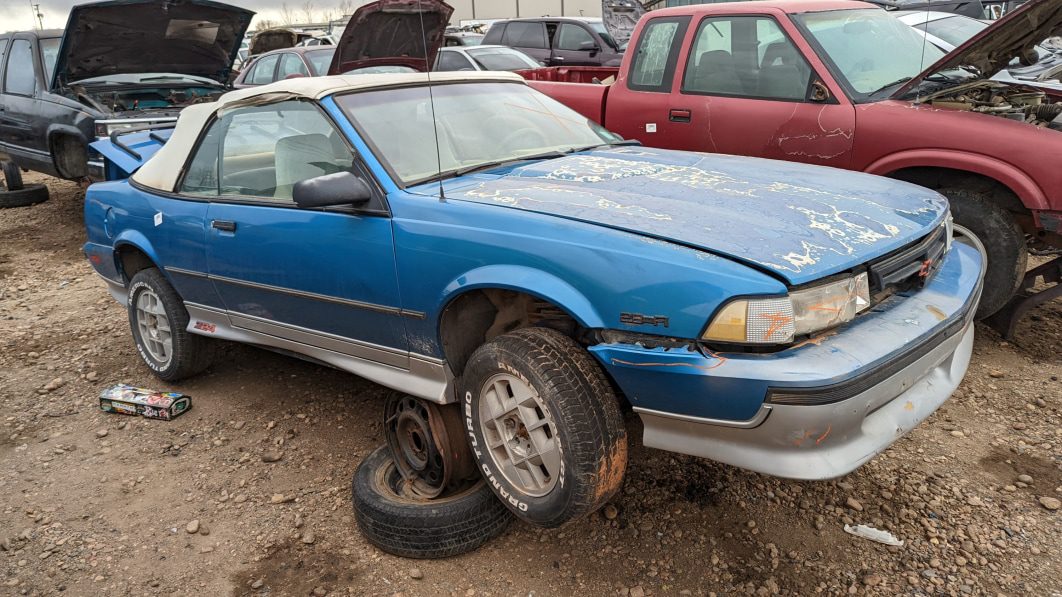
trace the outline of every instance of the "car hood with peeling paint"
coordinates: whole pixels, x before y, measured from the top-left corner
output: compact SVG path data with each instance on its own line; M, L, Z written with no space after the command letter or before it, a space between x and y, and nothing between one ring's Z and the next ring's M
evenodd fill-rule
M604 148L454 179L446 182L445 198L495 205L557 216L642 234L718 254L770 271L796 286L853 268L923 238L944 220L948 210L946 199L928 189L884 178L830 168L742 157L661 150L639 147Z

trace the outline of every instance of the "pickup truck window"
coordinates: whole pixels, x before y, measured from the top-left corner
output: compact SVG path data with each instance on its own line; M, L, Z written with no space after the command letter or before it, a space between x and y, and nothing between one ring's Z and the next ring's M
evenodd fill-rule
M21 39L13 40L9 54L4 77L4 92L19 95L32 96L35 90L35 72L30 41Z
M511 22L507 24L503 37L502 45L521 48L525 48L548 49L546 34L545 24L540 22Z
M568 23L563 23L559 25L559 30L554 42L554 49L572 51L577 51L586 49L583 45L588 43L596 46L597 43L592 35L585 29L579 25Z
M809 40L820 48L819 52L854 101L863 102L884 99L901 85L944 56L944 52L927 42L925 38L897 19L880 9L856 9L818 12L794 15L793 20L807 32Z
M8 43L8 39L0 39L0 73L3 73L4 67L4 59L6 55L6 50Z
M701 23L687 62L682 89L683 93L734 96L791 101L805 101L811 78L811 68L774 19L767 17L742 17L705 18Z
M61 38L43 38L39 40L39 47L41 55L41 60L44 70L46 84L50 84L57 59Z
M670 93L682 40L689 23L689 16L678 18L661 18L651 19L644 28L639 38L627 85L631 90Z
M544 154L553 154L618 142L619 138L562 104L520 83L474 83L402 88L353 93L337 97L337 102L375 153L386 164L397 183L410 185L492 164L501 164Z
M297 101L286 101L266 106L250 107L234 110L213 123L197 149L181 187L181 193L212 196L240 197L291 204L292 188L297 182L350 169L353 165L353 155L326 117L312 103Z

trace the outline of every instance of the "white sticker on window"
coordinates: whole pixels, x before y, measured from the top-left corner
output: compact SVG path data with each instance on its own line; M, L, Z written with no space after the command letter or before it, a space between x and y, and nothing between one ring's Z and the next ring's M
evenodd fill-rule
M162 212L159 212L154 215L154 226L158 227L162 224L163 220L163 216Z
M645 128L646 133L656 133L657 131L657 124L655 123L646 123Z

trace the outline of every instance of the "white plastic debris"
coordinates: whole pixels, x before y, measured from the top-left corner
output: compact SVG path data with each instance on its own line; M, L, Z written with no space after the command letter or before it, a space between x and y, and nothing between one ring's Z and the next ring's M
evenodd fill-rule
M844 531L850 534L890 546L902 547L905 543L888 532L864 525L851 526L846 524L844 527Z

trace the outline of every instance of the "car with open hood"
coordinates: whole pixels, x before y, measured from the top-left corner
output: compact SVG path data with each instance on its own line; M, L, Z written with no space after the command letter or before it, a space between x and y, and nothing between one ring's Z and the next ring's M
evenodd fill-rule
M102 163L89 152L89 142L118 130L163 121L173 121L183 107L214 100L227 90L231 67L254 12L207 0L113 0L76 6L72 8L65 31L45 31L0 34L0 43L9 47L0 69L4 86L0 87L0 159L9 158L20 167L70 179L102 176Z
M626 58L612 85L563 83L563 72L528 73L531 85L617 133L650 146L790 160L867 172L913 182L937 190L949 198L956 220L984 240L989 256L986 288L979 312L1005 335L1013 334L1015 321L1030 308L1062 294L1062 283L1033 294L1041 276L1048 282L1062 281L1062 259L1026 273L1028 247L1047 250L1062 248L1062 171L1056 158L1062 154L1062 101L1053 91L993 77L1016 59L1024 65L1036 59L1038 43L1062 32L1062 0L1030 0L946 54L886 11L866 3L843 0L769 0L676 7L648 12L639 23Z
M444 43L445 33L453 8L441 0L377 0L359 7L350 18L336 44L336 52L327 74L337 75L383 67L405 67L421 72L428 72L435 63L437 53Z
M959 385L969 363L984 260L975 240L955 242L947 199L929 189L881 177L789 162L648 148L623 139L533 88L512 72L453 72L299 78L239 91L185 110L173 131L135 132L96 144L114 166L115 180L90 186L85 199L86 256L115 298L128 308L132 338L145 364L164 381L190 376L207 367L214 340L225 339L293 353L352 372L397 391L382 421L391 451L367 460L382 530L374 537L411 546L422 534L396 534L389 504L417 502L445 509L468 482L496 495L518 518L549 528L602 507L622 484L629 449L620 407L631 406L644 423L643 444L790 478L821 479L844 475L869 460L935 411ZM358 506L358 523L374 538L371 511ZM454 523L458 543L477 535Z

